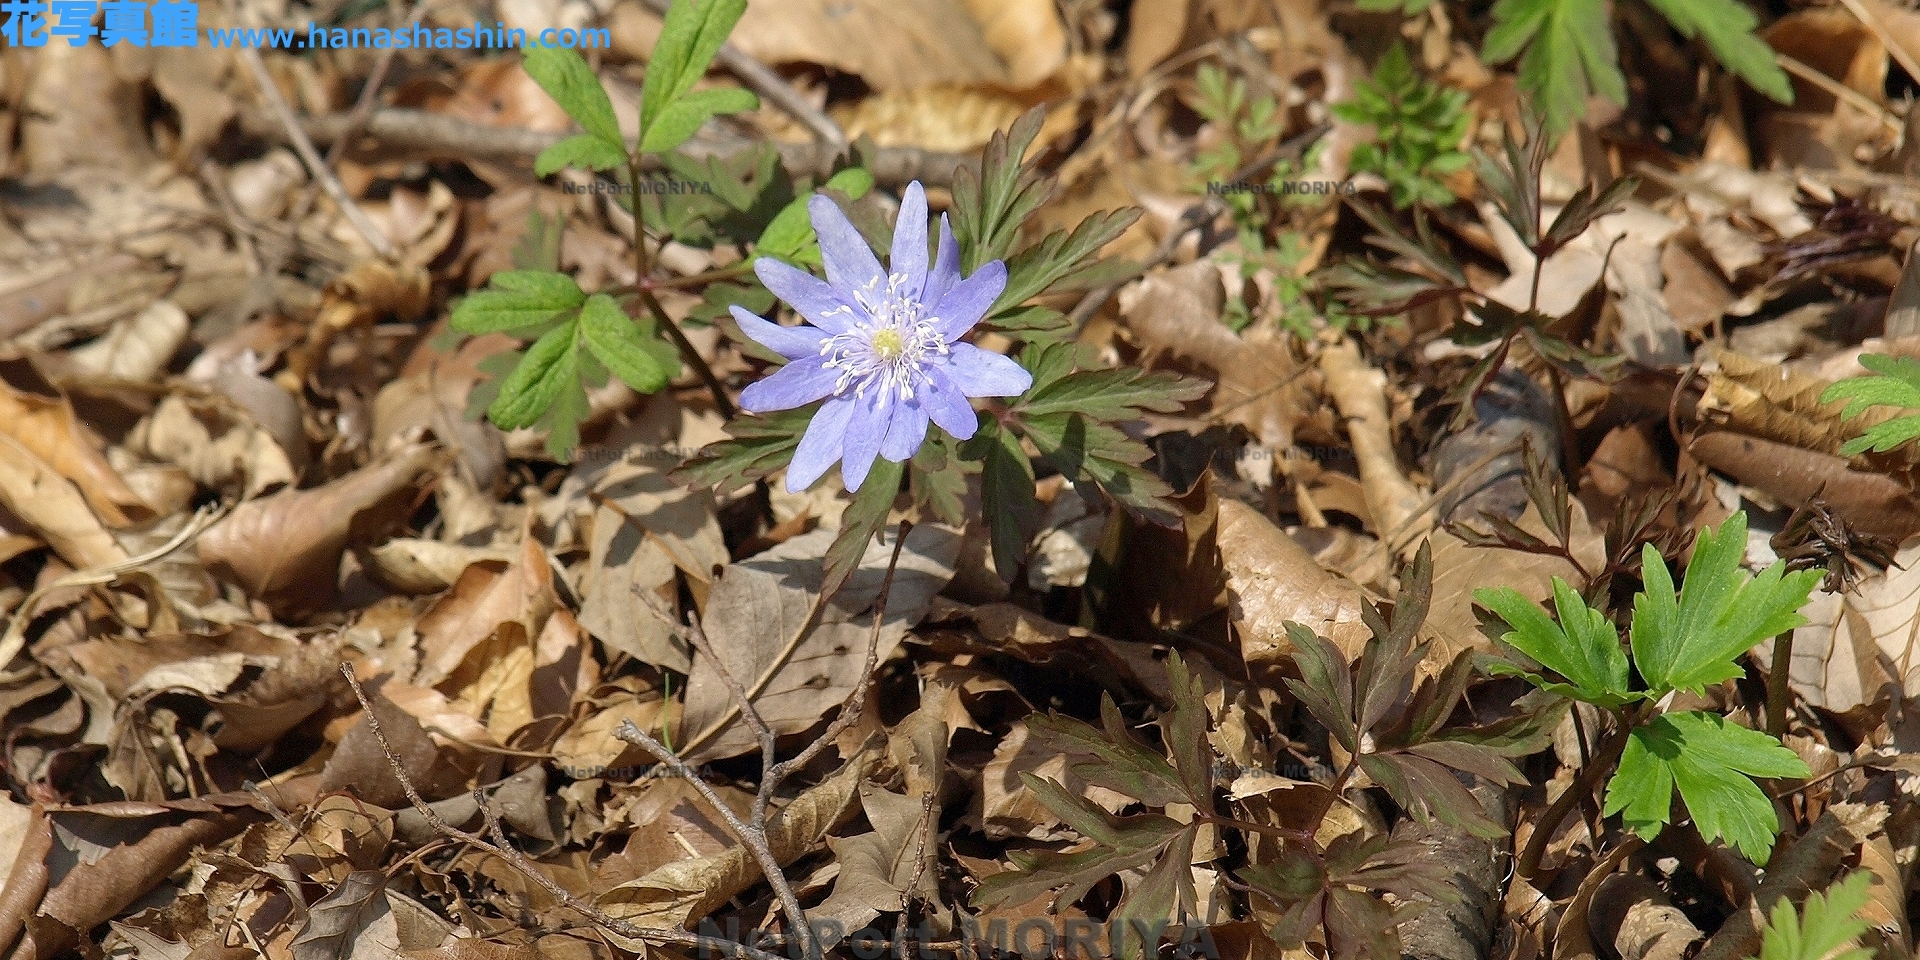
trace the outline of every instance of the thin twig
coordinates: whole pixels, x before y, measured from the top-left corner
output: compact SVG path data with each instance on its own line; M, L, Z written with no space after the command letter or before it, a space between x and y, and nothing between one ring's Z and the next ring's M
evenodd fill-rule
M747 960L782 960L777 956L734 941L704 936L681 930L642 927L609 915L578 898L561 886L504 839L487 804L479 804L488 823L502 842L496 843L448 824L423 799L383 732L372 705L349 664L342 663L341 670L366 714L366 721L389 766L415 810L439 833L446 837L459 840L501 858L544 889L562 905L581 914L597 925L629 939L710 949Z
M688 623L685 634L696 651L709 660L734 701L736 709L756 735L762 753L762 776L745 822L723 804L717 794L680 756L627 720L613 734L654 754L675 774L688 781L716 809L726 825L759 864L797 937L805 946L808 957L819 958L820 947L795 894L770 846L767 827L772 799L787 778L810 764L859 719L878 663L879 639L900 556L912 523L903 521L897 531L896 540L875 606L874 620L861 677L840 712L824 731L794 757L776 763L777 736L753 704L753 696L718 657L698 623Z
M807 955L816 959L819 955L804 913L777 859L771 851L763 821L759 827L740 819L709 784L678 755L627 718L614 732L616 738L642 747L655 755L676 775L687 781L716 811L730 831L754 859L779 899L789 924L807 945Z
M486 126L438 113L402 108L379 108L368 117L357 139L374 141L387 151L459 159L526 163L567 135L519 128ZM899 187L916 180L930 187L949 187L961 168L978 169L978 156L902 147L881 147L871 152L869 169L880 186ZM773 143L786 170L794 175L820 178L831 174L844 149L827 143ZM686 142L678 151L694 159L732 159L758 150L765 141L703 133ZM314 142L329 145L351 133L346 113L328 116L300 118L296 127ZM245 134L290 144L292 133L265 111L243 111L238 118ZM651 154L642 160L643 171L667 170L664 159Z
M339 159L348 141L363 128L377 104L378 92L383 85L399 47L389 46L380 49L373 67L356 101L347 116L346 135L336 140L328 150L325 161L329 168ZM417 0L400 26L409 28L423 18L432 0Z
M731 43L722 43L715 58L722 66L778 109L804 125L824 143L839 147L845 147L850 142L837 123L816 108L795 88L776 72ZM644 0L645 5L663 17L668 13L669 0Z
M378 227L354 201L320 155L276 85L258 51L250 47L239 51L252 72L269 106L277 116L292 145L314 177L334 200L346 218L381 258L391 260L395 254L392 245Z

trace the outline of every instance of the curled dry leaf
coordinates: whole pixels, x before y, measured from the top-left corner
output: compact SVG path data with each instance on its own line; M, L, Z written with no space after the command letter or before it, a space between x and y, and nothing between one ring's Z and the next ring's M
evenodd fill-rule
M132 382L149 382L165 371L174 355L185 341L190 322L186 313L171 300L157 300L134 317L118 322L103 336L66 354L66 362L77 372L85 376Z
M941 84L1009 84L1009 67L997 56L982 24L960 0L911 0L907 2L858 1L841 5L818 0L773 0L751 4L729 39L742 50L765 63L815 63L857 75L875 90L899 90Z
M543 546L532 536L524 536L510 564L501 572L482 565L467 566L452 590L442 597L417 623L421 661L413 681L417 685L451 691L463 688L484 670L487 654L527 646L539 633L559 602L554 590L549 556Z
M1856 469L1853 463L1837 455L1726 430L1702 430L1689 441L1687 451L1700 462L1783 504L1803 504L1818 498L1859 531L1900 542L1920 531L1920 503L1906 485L1882 472Z
M16 383L46 382L27 361L0 362L0 430L77 487L101 521L116 528L151 519L154 512L127 484L104 455L105 442L79 419L66 397L21 389Z
M189 372L189 378L205 384L209 389L229 401L270 435L278 447L286 454L295 473L304 473L308 465L308 443L299 402L291 392L260 374L266 361L249 348L216 363L197 362Z
M471 546L414 538L396 538L368 550L368 572L383 584L398 592L413 595L429 595L445 590L457 582L467 567L475 563L493 561L503 565L511 559L512 553L508 548Z
M1294 620L1334 642L1350 658L1357 656L1370 635L1360 616L1364 599L1360 587L1340 575L1323 569L1304 548L1257 511L1232 499L1219 501L1219 546L1232 596L1230 609L1243 656L1251 667L1279 666L1291 650L1284 623Z
M640 878L597 894L596 905L610 915L642 926L681 927L696 922L760 880L762 874L753 856L743 847L735 845L719 855L667 864ZM767 842L776 862L785 865L801 857L859 809L859 786L881 761L881 750L872 746L857 752L833 776L800 794L769 820ZM638 949L634 943L608 931L608 939L628 949Z
M1842 715L1867 707L1875 724L1881 719L1881 705L1891 691L1908 697L1920 695L1920 538L1907 542L1895 557L1895 566L1855 582L1845 592L1819 591L1804 612L1810 622L1794 631L1793 657L1788 668L1789 682L1794 692L1809 704ZM1762 644L1762 659L1771 659L1771 649ZM1899 677L1886 674L1888 664L1900 671Z
M276 377L277 384L292 393L304 388L309 377L323 365L330 347L340 335L351 329L368 329L382 317L395 316L411 321L426 309L430 280L424 268L413 265L398 265L366 259L330 282L324 291L319 315L308 329L308 341L288 354L287 366Z
M210 399L191 400L178 394L165 397L148 417L138 424L128 439L128 446L144 452L155 460L180 467L197 483L218 490L238 488L243 496L250 498L294 482L297 473L288 454L269 432L229 402Z
M218 844L263 815L247 810L200 815L184 820L154 817L149 830L134 840L114 846L96 859L83 859L53 882L34 916L28 918L25 937L16 947L12 956L21 960L51 960L77 945L81 934L107 921L147 894L182 865L196 848Z
M1241 425L1277 456L1292 445L1293 431L1312 403L1301 380L1301 367L1278 336L1265 324L1244 336L1236 334L1220 320L1224 293L1218 264L1203 260L1148 276L1121 293L1120 306L1127 323L1145 349L1204 367L1216 377L1219 386L1210 399L1216 418Z
M867 782L859 788L862 809L874 830L847 838L827 838L827 842L840 862L840 871L829 898L810 910L811 916L839 921L844 932L862 929L882 913L900 912L903 897L939 904L936 861L938 822L931 822L920 797L892 793Z
M695 599L707 597L714 570L729 561L711 494L672 483L661 466L639 451L632 451L601 474L591 497L594 503L589 561L578 586L584 597L580 611L580 623L605 645L650 664L686 673L692 665L688 650L657 611L672 609L677 570L693 582ZM642 596L650 592L657 602L649 605Z
M128 560L128 554L102 524L75 486L10 436L0 435L0 501L46 541L63 560L78 571L110 566Z
M433 448L418 447L315 489L285 491L241 504L226 518L203 534L199 542L200 556L212 571L239 584L250 594L281 610L310 609L329 600L336 591L340 560L348 546L373 539L393 518L387 508L440 460Z

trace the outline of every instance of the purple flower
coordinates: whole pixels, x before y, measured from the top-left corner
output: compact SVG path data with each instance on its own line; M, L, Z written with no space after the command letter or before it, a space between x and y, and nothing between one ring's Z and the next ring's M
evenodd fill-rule
M830 198L815 195L808 205L828 276L825 282L780 261L761 257L755 271L768 289L795 308L812 326L783 327L735 306L731 311L746 335L791 361L742 393L741 407L755 413L793 409L828 397L809 423L787 471L786 490L797 493L811 486L838 460L847 490L859 490L877 456L899 463L912 457L924 441L931 422L961 441L974 435L978 420L967 398L1017 396L1032 386L1032 375L1010 359L960 340L977 324L1005 288L1007 273L1002 261L991 261L963 280L959 266L959 247L943 214L937 256L929 270L926 198L916 181L905 190L892 244L890 271L884 270L864 239Z

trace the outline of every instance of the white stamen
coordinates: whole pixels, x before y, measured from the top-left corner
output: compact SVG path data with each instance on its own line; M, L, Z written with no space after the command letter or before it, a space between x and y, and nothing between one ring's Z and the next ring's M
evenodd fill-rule
M923 316L925 308L916 295L903 291L910 278L899 273L887 276L885 288L880 290L878 277L853 293L855 299L872 321L822 341L821 355L826 358L824 366L841 371L833 392L843 394L851 387L855 396L864 397L869 387L894 394L900 402L913 400L917 385L926 378L924 367L929 358L948 355L950 346L938 330L938 318Z

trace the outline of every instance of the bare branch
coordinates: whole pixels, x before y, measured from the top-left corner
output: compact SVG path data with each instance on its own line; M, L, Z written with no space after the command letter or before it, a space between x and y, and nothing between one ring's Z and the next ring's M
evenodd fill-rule
M343 663L341 669L366 715L368 725L388 764L414 808L436 831L446 837L464 842L501 858L538 884L563 905L581 914L597 925L629 939L710 949L745 960L781 960L774 955L733 941L699 935L683 930L641 927L612 916L577 898L538 868L519 851L506 842L492 813L485 803L479 804L489 826L501 843L495 843L450 825L425 802L385 736L371 703L353 672L352 665Z
M368 116L361 136L385 150L455 159L526 163L565 136L521 128L484 126L445 115L410 109L382 108ZM871 153L870 171L880 185L899 187L917 179L929 187L949 187L961 167L978 169L978 157L912 148L878 148ZM795 176L823 177L831 174L844 149L830 144L774 144L786 169ZM705 134L688 141L679 151L696 158L714 157L731 158L755 149L761 141ZM314 142L329 145L351 134L348 114L299 119L296 127ZM291 144L291 132L269 114L249 110L238 117L246 134ZM642 156L643 171L665 170L664 159L652 154Z
M277 87L258 51L247 47L239 52L250 68L269 106L276 115L289 141L316 180L334 200L346 218L381 258L390 260L394 258L395 252L389 240L349 195L323 159ZM350 125L352 116L343 117L343 128Z

